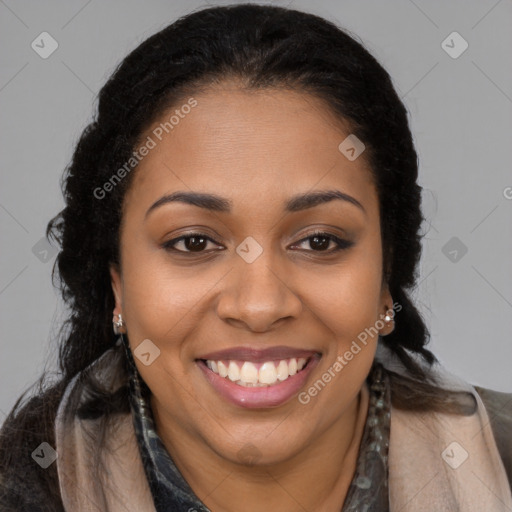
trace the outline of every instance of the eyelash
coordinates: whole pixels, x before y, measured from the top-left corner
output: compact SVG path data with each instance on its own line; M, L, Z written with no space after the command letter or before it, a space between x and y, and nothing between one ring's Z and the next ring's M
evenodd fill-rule
M323 251L313 250L309 250L306 252L310 252L329 255L349 248L355 243L350 241L342 239L330 233L321 231L316 231L298 241L295 245L298 245L315 237L322 237L329 238L337 244L337 248ZM166 250L189 255L199 255L208 251L190 251L188 250L184 251L175 248L174 245L183 240L191 238L203 238L218 245L212 238L203 233L198 232L194 232L168 241L162 244L162 248Z

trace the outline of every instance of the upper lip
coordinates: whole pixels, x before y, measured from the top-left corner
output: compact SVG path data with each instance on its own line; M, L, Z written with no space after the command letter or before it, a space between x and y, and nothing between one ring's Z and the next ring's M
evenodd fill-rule
M293 358L308 358L318 353L318 351L311 350L299 349L292 347L282 346L278 346L266 348L253 348L240 346L208 353L199 357L198 359L207 360L236 360L249 361L257 363L273 360L277 360Z

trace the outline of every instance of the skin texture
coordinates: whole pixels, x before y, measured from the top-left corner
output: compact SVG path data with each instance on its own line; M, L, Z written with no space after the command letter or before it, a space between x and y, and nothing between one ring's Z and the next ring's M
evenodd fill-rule
M149 367L135 359L139 372L152 391L151 404L159 434L174 461L199 498L213 511L253 511L340 510L352 479L367 412L368 396L365 380L374 358L378 336L370 337L367 345L306 405L294 398L276 408L245 409L225 401L207 381L194 360L209 352L237 346L258 347L285 345L318 351L323 355L301 391L306 390L329 369L364 329L374 325L394 303L382 279L382 257L378 197L364 155L351 162L337 148L350 132L349 126L332 117L324 103L310 95L297 91L270 89L250 93L228 81L193 96L199 104L141 161L125 198L121 234L121 268L111 267L112 285L116 300L114 314L122 313L132 350L149 338L162 352ZM233 202L232 213L211 212L193 205L171 203L158 207L145 218L148 208L166 193L189 190L218 194ZM300 212L284 213L284 202L295 194L335 188L359 200L365 212L347 201L334 200ZM350 248L328 254L337 244L327 237L324 251L310 237L316 228L354 242ZM263 247L263 253L250 265L234 251L250 235ZM203 243L198 252L184 240L176 242L174 252L161 246L165 242L196 231L214 239ZM253 465L240 463L239 451L251 445L259 456ZM379 331L384 336L392 330L392 323ZM170 115L166 113L144 136Z

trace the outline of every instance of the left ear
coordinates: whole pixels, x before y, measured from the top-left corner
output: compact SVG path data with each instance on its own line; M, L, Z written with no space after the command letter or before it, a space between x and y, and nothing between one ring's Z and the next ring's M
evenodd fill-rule
M394 319L395 311L393 307L393 299L389 290L387 283L384 283L382 287L379 310L379 320L382 320L384 322L384 326L380 330L380 335L385 336L391 333L394 329ZM383 319L387 315L391 316L391 320L387 322Z

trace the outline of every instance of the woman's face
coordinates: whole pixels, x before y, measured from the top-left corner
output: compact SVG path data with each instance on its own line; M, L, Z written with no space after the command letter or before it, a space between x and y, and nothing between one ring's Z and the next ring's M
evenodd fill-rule
M382 254L377 193L363 154L354 160L346 157L338 147L351 132L331 117L323 103L303 93L278 90L244 92L232 84L193 96L197 103L193 108L175 107L160 118L141 139L153 147L140 163L125 199L121 235L121 269L111 268L112 284L116 299L116 313L122 313L139 373L152 391L151 403L160 435L169 440L180 438L228 460L273 463L286 460L302 451L338 425L356 401L374 357L378 336L361 334L377 324L382 335L387 333L380 320L393 301L382 283ZM308 196L327 191L339 191L341 198L309 200ZM176 114L166 131L160 126ZM180 191L182 200L162 200L171 198ZM183 198L191 193L199 195L188 201ZM248 385L232 382L240 378Z

